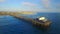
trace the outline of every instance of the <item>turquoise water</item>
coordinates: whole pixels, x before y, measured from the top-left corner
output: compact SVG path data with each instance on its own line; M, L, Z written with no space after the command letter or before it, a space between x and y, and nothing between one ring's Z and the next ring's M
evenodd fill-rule
M34 18L41 16L43 16L51 20L52 22L52 23L49 29L45 30L39 29L37 27L31 26L33 25L29 23L16 18L15 18L12 16L4 15L6 16L0 16L0 34L60 34L60 13L39 13L35 15L27 15L27 17ZM25 14L25 16L26 16L26 15Z

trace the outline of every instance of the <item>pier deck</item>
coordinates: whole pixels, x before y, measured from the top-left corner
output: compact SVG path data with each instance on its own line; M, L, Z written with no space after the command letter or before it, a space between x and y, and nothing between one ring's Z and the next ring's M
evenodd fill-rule
M51 22L50 21L46 21L45 23L38 22L38 21L31 18L27 18L23 16L19 16L15 15L13 16L19 19L20 19L31 22L32 24L37 26L40 27L46 28L50 26Z
M45 21L47 22L42 23L36 20L31 18L27 18L24 16L18 16L18 13L10 12L11 13L2 12L0 15L8 15L16 17L16 18L24 20L30 22L35 25L39 27L44 27L42 28L49 27L51 23L50 21Z

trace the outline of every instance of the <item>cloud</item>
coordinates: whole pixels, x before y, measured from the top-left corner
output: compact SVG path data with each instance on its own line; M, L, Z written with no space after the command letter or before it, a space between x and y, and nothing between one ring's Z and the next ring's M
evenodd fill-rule
M45 7L45 8L49 8L50 6L50 0L41 0L43 4Z
M28 6L35 6L37 5L29 2L22 2L23 5Z
M0 0L0 2L4 2L6 0Z

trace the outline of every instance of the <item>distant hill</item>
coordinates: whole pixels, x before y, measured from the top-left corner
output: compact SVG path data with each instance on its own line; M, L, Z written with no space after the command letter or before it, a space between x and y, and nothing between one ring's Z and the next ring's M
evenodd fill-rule
M23 11L19 13L23 14L35 14L35 12L34 12Z

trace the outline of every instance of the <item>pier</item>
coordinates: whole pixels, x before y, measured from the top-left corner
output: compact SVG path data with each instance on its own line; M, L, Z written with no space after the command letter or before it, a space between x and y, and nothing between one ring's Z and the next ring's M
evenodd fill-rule
M38 22L37 20L31 18L27 18L24 16L18 16L19 13L13 12L8 12L10 13L4 12L1 13L0 11L0 15L9 15L22 20L30 22L34 25L38 27L46 28L50 26L51 22L50 21L46 21L45 23Z
M50 21L46 21L45 23L38 22L38 21L31 18L27 18L23 16L20 16L14 15L14 17L22 20L30 22L34 25L38 27L47 28L50 26L51 22Z

